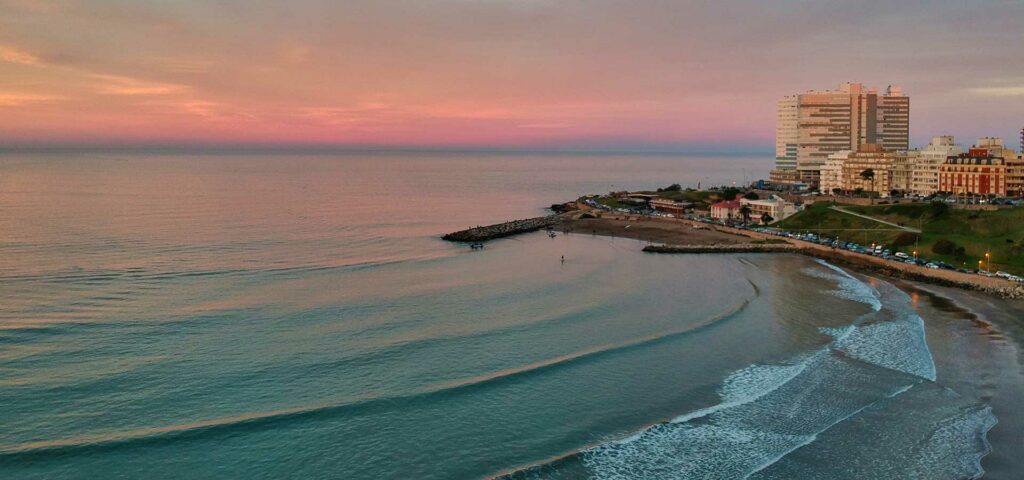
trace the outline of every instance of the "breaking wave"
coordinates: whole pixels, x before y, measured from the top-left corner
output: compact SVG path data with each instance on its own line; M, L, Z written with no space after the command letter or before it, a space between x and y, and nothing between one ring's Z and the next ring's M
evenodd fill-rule
M672 421L652 426L627 438L591 447L552 462L511 473L510 478L680 479L791 478L845 478L856 472L853 478L976 478L983 473L979 460L989 451L985 435L996 420L987 406L972 404L948 389L935 384L935 365L925 340L923 320L910 308L909 297L885 282L874 288L836 267L823 263L829 270L810 269L805 273L837 282L836 296L870 304L872 311L846 327L821 329L833 339L828 345L778 364L752 365L730 374L720 386L718 404L676 417ZM888 450L899 454L878 456L878 444L864 441L882 430Z

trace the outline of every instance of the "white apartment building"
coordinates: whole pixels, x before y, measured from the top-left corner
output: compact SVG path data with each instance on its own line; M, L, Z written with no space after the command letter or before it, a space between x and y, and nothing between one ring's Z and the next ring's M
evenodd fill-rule
M751 200L743 198L739 200L741 206L748 206L750 210L750 218L752 222L761 223L762 217L766 214L772 218L771 222L782 220L798 212L795 204L786 201L782 198L776 195L772 195L770 199Z
M826 194L830 194L834 193L835 189L843 190L843 178L842 174L843 166L845 162L853 152L850 150L843 150L829 155L825 163L821 168L820 173L820 191Z
M892 167L892 175L891 179L890 190L898 191L901 194L906 194L912 192L913 176L914 169L920 158L920 150L898 151L893 158Z
M930 196L939 190L939 169L949 156L956 156L964 152L963 147L955 143L953 136L949 135L934 136L928 146L921 150L912 166L910 192L922 196Z

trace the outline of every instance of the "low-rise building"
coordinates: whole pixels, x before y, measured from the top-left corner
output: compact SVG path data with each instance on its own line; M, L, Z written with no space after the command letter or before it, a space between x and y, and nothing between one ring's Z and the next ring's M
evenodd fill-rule
M729 200L727 201L722 201L711 205L710 208L712 218L723 221L741 219L740 212L741 205L739 200Z
M791 203L776 195L772 195L769 199L762 199L754 200L743 198L739 200L741 210L744 205L749 208L749 217L751 221L759 223L767 223L782 220L796 213L798 210L795 204ZM766 214L769 218L766 222L762 222ZM741 219L743 212L739 212Z
M666 213L679 214L685 213L688 209L692 208L692 203L677 201L671 199L659 198L650 200L649 204L652 209Z

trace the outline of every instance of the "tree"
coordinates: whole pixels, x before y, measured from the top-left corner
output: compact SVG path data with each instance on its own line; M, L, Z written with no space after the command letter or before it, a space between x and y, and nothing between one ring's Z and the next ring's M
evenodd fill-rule
M743 219L744 224L749 223L751 212L750 206L745 204L740 207L739 212Z
M939 239L932 247L932 251L937 254L945 255L949 255L954 254L958 246L953 242L946 239Z
M860 176L863 180L871 182L871 192L875 192L875 183L874 185L875 177L875 173L873 169L869 168L861 172L860 171ZM873 205L873 196L871 202Z
M842 194L842 189L838 187L834 188L832 190L833 195L838 196Z
M750 200L758 200L760 199L759 195L755 192L753 191L749 191L751 192L746 193L743 198Z
M761 222L766 225L770 223L774 220L772 216L767 213L763 213L761 217Z

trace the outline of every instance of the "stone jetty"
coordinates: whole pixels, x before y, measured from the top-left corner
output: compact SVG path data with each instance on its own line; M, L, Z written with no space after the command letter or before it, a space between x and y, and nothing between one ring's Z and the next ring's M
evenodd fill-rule
M656 253L760 253L793 252L799 251L799 248L789 243L766 243L762 244L750 243L742 244L720 244L698 245L649 245L643 248L643 252Z
M539 230L543 228L559 224L563 219L563 215L550 215L546 216L512 221L486 226L479 226L447 234L442 237L444 240L460 242L478 242Z

